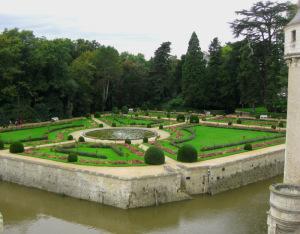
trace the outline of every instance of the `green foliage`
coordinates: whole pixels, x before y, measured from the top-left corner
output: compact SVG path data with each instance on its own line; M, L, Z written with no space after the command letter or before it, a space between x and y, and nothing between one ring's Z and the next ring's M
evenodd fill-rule
M120 112L118 108L117 107L113 107L112 109L112 113L115 114L119 114Z
M165 163L165 157L164 152L160 149L155 147L151 147L145 152L144 159L146 164L153 165L161 165Z
M232 126L233 122L232 124L232 121L229 121L228 124L228 126Z
M277 128L276 125L272 125L271 128L275 130Z
M278 127L283 128L284 128L284 122L280 121L278 125Z
M124 114L128 114L129 110L127 106L123 106L122 109L122 113Z
M237 121L237 124L242 124L242 120L241 119L237 119L236 123Z
M147 128L152 128L152 125L151 124L147 124Z
M74 139L72 135L68 135L68 138L66 138L70 141Z
M82 136L81 135L78 139L78 142L85 142L85 138Z
M100 112L96 112L94 115L95 118L100 118L101 116Z
M3 150L4 148L4 143L0 138L0 150Z
M99 128L103 128L104 126L101 122L98 126Z
M19 142L15 142L11 144L10 147L10 153L23 153L24 151L24 147L23 143Z
M125 139L125 144L131 145L129 144L131 144L131 140L129 139Z
M177 122L185 122L185 116L182 114L178 114L176 120L177 118Z
M163 129L165 127L163 125L159 125L159 129Z
M195 124L199 123L199 117L196 115L191 115L190 118L190 123Z
M252 144L248 143L244 145L244 150L251 151L253 149Z
M118 125L115 123L116 122L112 123L112 127L116 127Z
M72 152L72 153L69 154L67 160L67 161L72 163L73 162L77 162L78 161L78 157L77 154Z
M177 158L178 161L183 162L189 163L196 162L197 162L198 158L197 150L192 146L190 145L185 145L181 147L180 147L178 151Z
M143 138L143 143L148 143L148 138L146 137Z

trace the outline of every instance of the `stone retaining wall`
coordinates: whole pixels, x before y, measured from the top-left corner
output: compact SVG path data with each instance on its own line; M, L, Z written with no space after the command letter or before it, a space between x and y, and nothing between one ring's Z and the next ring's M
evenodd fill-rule
M1 213L0 214L0 234L3 233L4 226L3 228L4 225L3 224L3 217Z

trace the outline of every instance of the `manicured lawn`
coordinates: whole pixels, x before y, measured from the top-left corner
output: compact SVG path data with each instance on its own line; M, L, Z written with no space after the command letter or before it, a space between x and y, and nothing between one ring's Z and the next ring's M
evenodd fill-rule
M243 125L247 125L264 126L269 126L271 127L273 125L278 126L278 125L280 121L275 121L263 120L245 119L241 119ZM228 123L228 122L237 123L237 118L224 118L220 119L211 119L207 121L213 122ZM282 124L283 122L284 127L286 127L286 122L283 121Z
M7 132L0 132L0 139L6 142L10 142L21 141L26 140L26 145L29 145L34 142L36 143L40 142L33 139L36 138L40 138L48 136L48 140L44 139L49 142L57 142L66 140L69 133L81 129L88 128L92 127L93 123L91 120L85 119L77 120L67 123L59 124L61 123L55 123L44 126L37 127L26 129L15 130ZM30 141L31 138L34 141ZM40 141L45 141L41 139Z
M122 145L113 145L123 154L121 155L117 153L111 148L97 148L91 147L91 145L87 143L82 143L75 146L75 148L69 149L73 152L78 154L78 161L73 164L83 165L102 166L129 166L136 165L134 166L144 165L143 156L139 156L134 153L129 149ZM56 152L55 147L48 147L46 148L39 148L33 149L22 154L28 156L41 158L56 161L63 162L67 163L67 159L68 153ZM107 158L98 158L87 156L81 155L81 153L91 153L101 157L105 156Z

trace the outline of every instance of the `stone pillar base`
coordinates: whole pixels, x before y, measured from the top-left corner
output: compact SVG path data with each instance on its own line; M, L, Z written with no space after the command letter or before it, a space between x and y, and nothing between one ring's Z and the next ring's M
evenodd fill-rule
M275 185L271 185L270 188L271 193L270 200L270 210L268 213L268 234L300 234L300 186L288 184L277 184Z

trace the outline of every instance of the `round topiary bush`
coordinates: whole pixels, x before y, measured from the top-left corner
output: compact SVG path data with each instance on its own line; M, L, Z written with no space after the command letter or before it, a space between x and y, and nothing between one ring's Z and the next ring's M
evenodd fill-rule
M145 112L145 116L149 116L149 112Z
M135 117L138 117L140 115L137 113L135 113Z
M24 152L24 147L23 143L19 142L15 142L11 144L10 147L10 153L20 153Z
M256 115L255 117L256 119L260 119L260 115Z
M4 143L1 139L0 141L0 150L3 150L4 148Z
M190 123L196 124L199 123L199 117L195 115L191 115L190 118Z
M168 112L166 115L167 118L171 118L171 114Z
M277 127L284 128L284 124L281 120L278 125L279 126Z
M100 118L101 116L102 115L98 112L97 111L94 115L95 118Z
M73 136L71 135L69 135L68 138L69 142L71 140L73 140Z
M160 149L152 146L145 152L144 159L145 163L151 165L161 165L165 163L165 159L164 152Z
M157 119L161 119L161 116L157 116Z
M163 129L164 128L163 125L159 125L159 129Z
M180 147L177 154L177 160L181 162L186 162L188 163L197 162L198 158L197 150L192 146L190 145L185 145L181 147Z
M143 143L148 143L148 138L146 137L143 138Z
M99 128L103 128L104 126L102 123L98 125Z
M147 124L147 128L152 128L152 125L151 124Z
M185 122L185 116L182 114L178 114L176 120L177 118L177 122Z
M237 121L237 124L242 124L242 120L241 119L237 119L236 123Z
M116 127L116 123L112 123L112 127Z
M125 139L125 144L131 145L129 144L131 144L131 140L129 139Z
M78 142L85 142L85 140L83 136L81 136L78 138Z
M129 110L127 106L123 106L122 109L122 113L124 114L128 114Z
M67 160L69 162L77 162L78 161L78 157L77 154L72 152L72 153L69 154Z
M244 150L251 151L253 149L252 144L248 143L244 145Z
M112 109L112 113L115 114L119 114L119 109L117 107L113 107Z
M276 125L272 125L271 128L275 130L276 129Z
M88 113L84 116L89 119L90 117L91 119L91 114Z
M232 122L230 120L228 123L228 126L232 126Z

